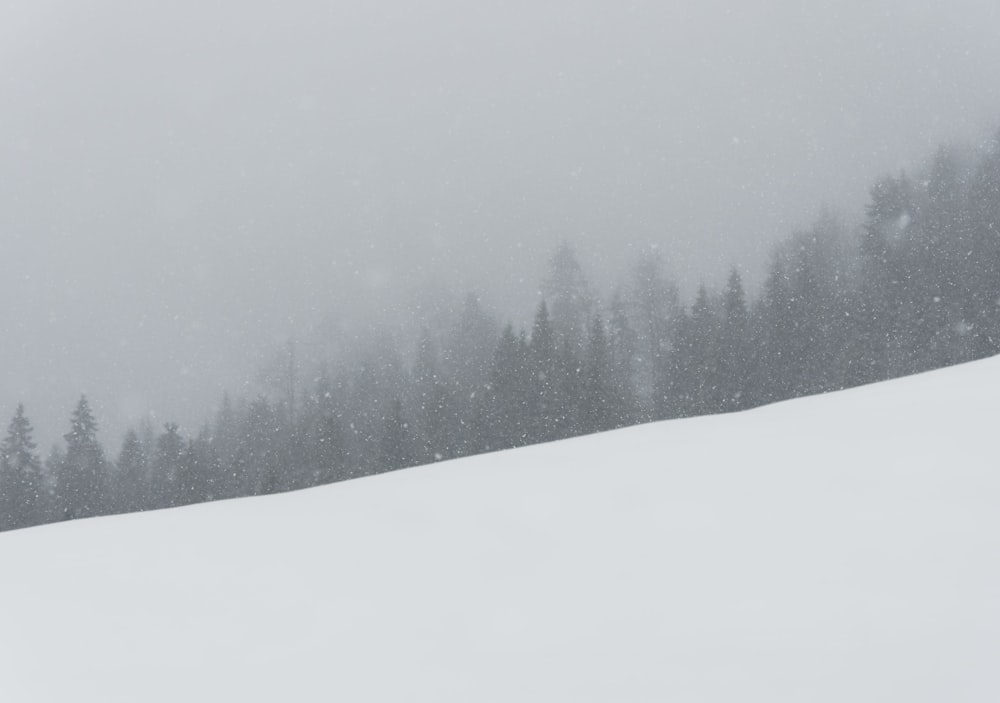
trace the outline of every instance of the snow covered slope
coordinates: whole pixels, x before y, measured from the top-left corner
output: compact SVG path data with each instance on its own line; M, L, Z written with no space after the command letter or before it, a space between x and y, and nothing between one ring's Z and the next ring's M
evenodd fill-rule
M781 404L741 414L672 422L421 468L292 494L51 526L0 535L0 702L70 701L456 701L629 701L906 702L1000 701L1000 360L990 360L876 386Z

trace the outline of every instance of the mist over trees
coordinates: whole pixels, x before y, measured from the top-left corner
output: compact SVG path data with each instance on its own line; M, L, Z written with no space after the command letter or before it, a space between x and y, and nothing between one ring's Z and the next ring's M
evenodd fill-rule
M41 461L24 407L18 406L0 446L0 530L62 520L292 490L410 466L665 419L741 410L793 397L841 389L989 356L1000 352L1000 135L980 154L942 147L919 176L888 175L873 185L861 227L854 229L828 210L774 250L762 289L749 295L737 268L717 287L701 286L690 303L682 300L659 251L645 252L606 301L598 297L570 243L554 252L531 325L525 330L495 318L476 295L470 293L455 312L424 327L415 348L398 348L391 336L383 336L351 360L312 368L300 388L293 364L283 392L244 399L224 398L214 418L189 438L174 423L130 429L116 455L108 456L98 438L98 423L85 396L72 413L64 442Z

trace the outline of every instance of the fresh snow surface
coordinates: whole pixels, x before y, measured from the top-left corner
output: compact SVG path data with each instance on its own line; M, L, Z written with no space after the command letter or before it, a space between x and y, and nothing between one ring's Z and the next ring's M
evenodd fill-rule
M669 422L420 468L283 495L0 533L0 699L3 703L195 701L674 702L954 702L1000 700L1000 358L856 390L793 401L735 415Z

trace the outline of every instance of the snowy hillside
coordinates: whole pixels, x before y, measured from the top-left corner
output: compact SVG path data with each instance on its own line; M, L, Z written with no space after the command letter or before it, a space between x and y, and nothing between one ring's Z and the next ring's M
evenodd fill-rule
M1000 544L1000 358L841 393L793 401L740 414L671 422L420 468L289 494L0 533L0 699L6 703L65 701L416 701L495 702L674 701L860 702L993 701L1000 699Z

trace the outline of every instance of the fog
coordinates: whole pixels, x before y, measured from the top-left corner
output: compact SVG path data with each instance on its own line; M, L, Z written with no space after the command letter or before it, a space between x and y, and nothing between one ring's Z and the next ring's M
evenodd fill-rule
M823 204L858 212L874 177L907 167L941 142L982 140L1000 124L1000 8L993 0L761 2L403 2L219 2L11 0L0 3L0 408L5 416L24 400L45 446L58 438L81 391L92 397L111 447L125 426L148 413L192 426L208 415L224 387L239 393L267 349L328 319L363 309L370 319L393 321L379 305L430 285L483 291L506 316L529 316L547 255L561 239L574 242L593 281L609 287L643 248L657 244L682 288L720 280L731 264L757 282L770 244L811 219Z

